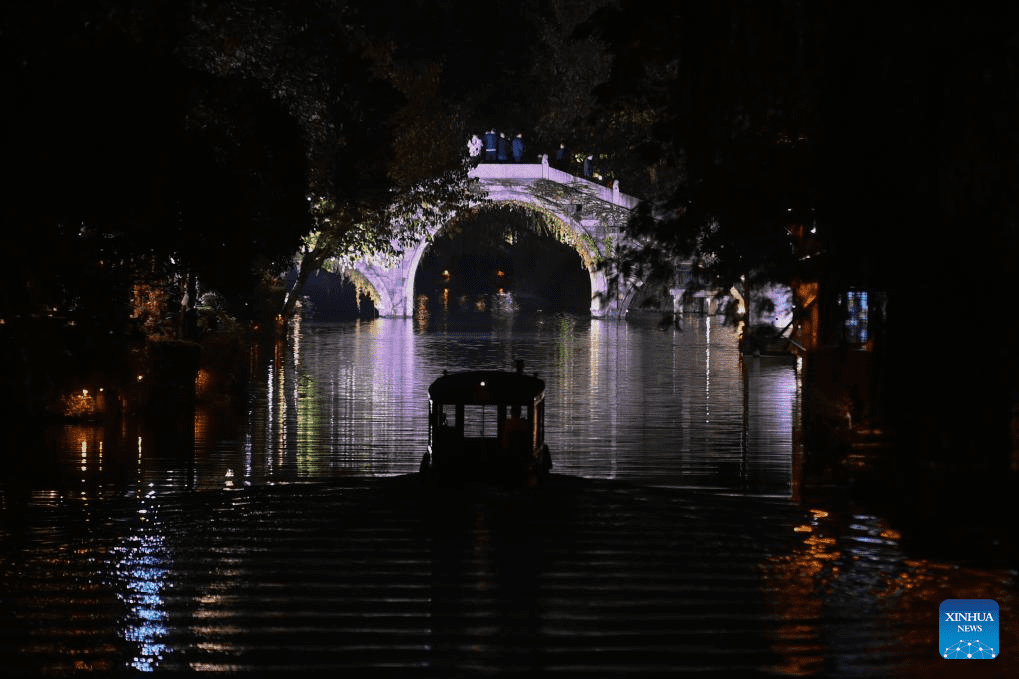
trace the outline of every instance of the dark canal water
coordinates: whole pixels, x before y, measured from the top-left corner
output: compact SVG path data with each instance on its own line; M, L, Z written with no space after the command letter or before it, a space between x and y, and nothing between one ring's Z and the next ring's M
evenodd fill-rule
M803 489L802 373L794 364L738 357L732 330L709 318L688 316L682 331L560 314L427 323L411 320L299 325L254 382L246 403L199 406L192 434L74 424L49 431L45 472L9 480L0 490L0 655L14 673L45 674L217 671L254 673L337 671L384 676L463 676L476 674L822 676L1011 676L1017 671L1016 572L910 555L902 535L880 511L831 504ZM556 473L544 488L525 490L426 487L415 474L425 446L426 388L445 369L510 368L518 358L547 381L547 434ZM1000 657L984 661L947 661L939 656L938 609L944 599L995 599L1000 607Z

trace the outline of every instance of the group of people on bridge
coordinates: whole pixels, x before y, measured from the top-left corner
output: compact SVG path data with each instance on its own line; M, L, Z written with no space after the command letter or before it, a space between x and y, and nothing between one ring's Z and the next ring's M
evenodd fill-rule
M486 131L480 139L476 134L472 136L468 143L470 158L476 158L480 156L481 162L492 163L524 162L524 154L525 148L522 133L518 132L511 139L507 137L505 132L498 132L493 128ZM570 159L565 143L561 143L550 160L552 166L565 171L569 169ZM581 165L581 175L586 178L591 178L593 174L593 155L586 155Z
M512 139L508 139L505 132L498 132L493 128L483 134L483 140L474 134L468 144L470 154L472 158L482 157L483 162L511 162L523 163L524 145L522 133L518 132Z

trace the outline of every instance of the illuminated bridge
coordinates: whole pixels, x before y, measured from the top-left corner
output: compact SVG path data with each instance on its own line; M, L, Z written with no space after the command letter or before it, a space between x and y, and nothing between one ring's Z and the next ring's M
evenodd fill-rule
M639 282L629 281L610 293L609 283L614 271L601 265L624 240L623 228L639 199L621 192L617 182L610 188L551 167L544 155L540 164L509 163L483 163L471 170L470 176L479 180L489 203L522 206L540 213L551 222L560 239L576 251L589 275L591 294L590 310L593 317L622 317L639 286ZM412 247L405 250L397 262L362 260L356 263L350 275L359 279L359 283L371 297L380 315L386 317L413 317L415 308L415 276L423 256L434 238L444 230L445 225L434 229Z

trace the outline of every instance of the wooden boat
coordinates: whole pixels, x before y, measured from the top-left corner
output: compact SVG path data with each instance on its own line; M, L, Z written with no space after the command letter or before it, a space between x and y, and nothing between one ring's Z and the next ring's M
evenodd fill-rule
M524 483L532 485L543 480L551 468L551 458L544 440L544 381L536 376L523 374L523 361L518 361L516 371L485 370L443 374L429 386L428 449L421 462L421 471L443 479L492 481L514 485Z

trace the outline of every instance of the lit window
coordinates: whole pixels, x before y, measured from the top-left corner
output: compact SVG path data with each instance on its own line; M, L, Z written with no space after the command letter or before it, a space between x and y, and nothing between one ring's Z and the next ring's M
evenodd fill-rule
M864 343L868 341L868 293L864 291L848 291L846 297L846 317L845 324L846 340L851 343Z

